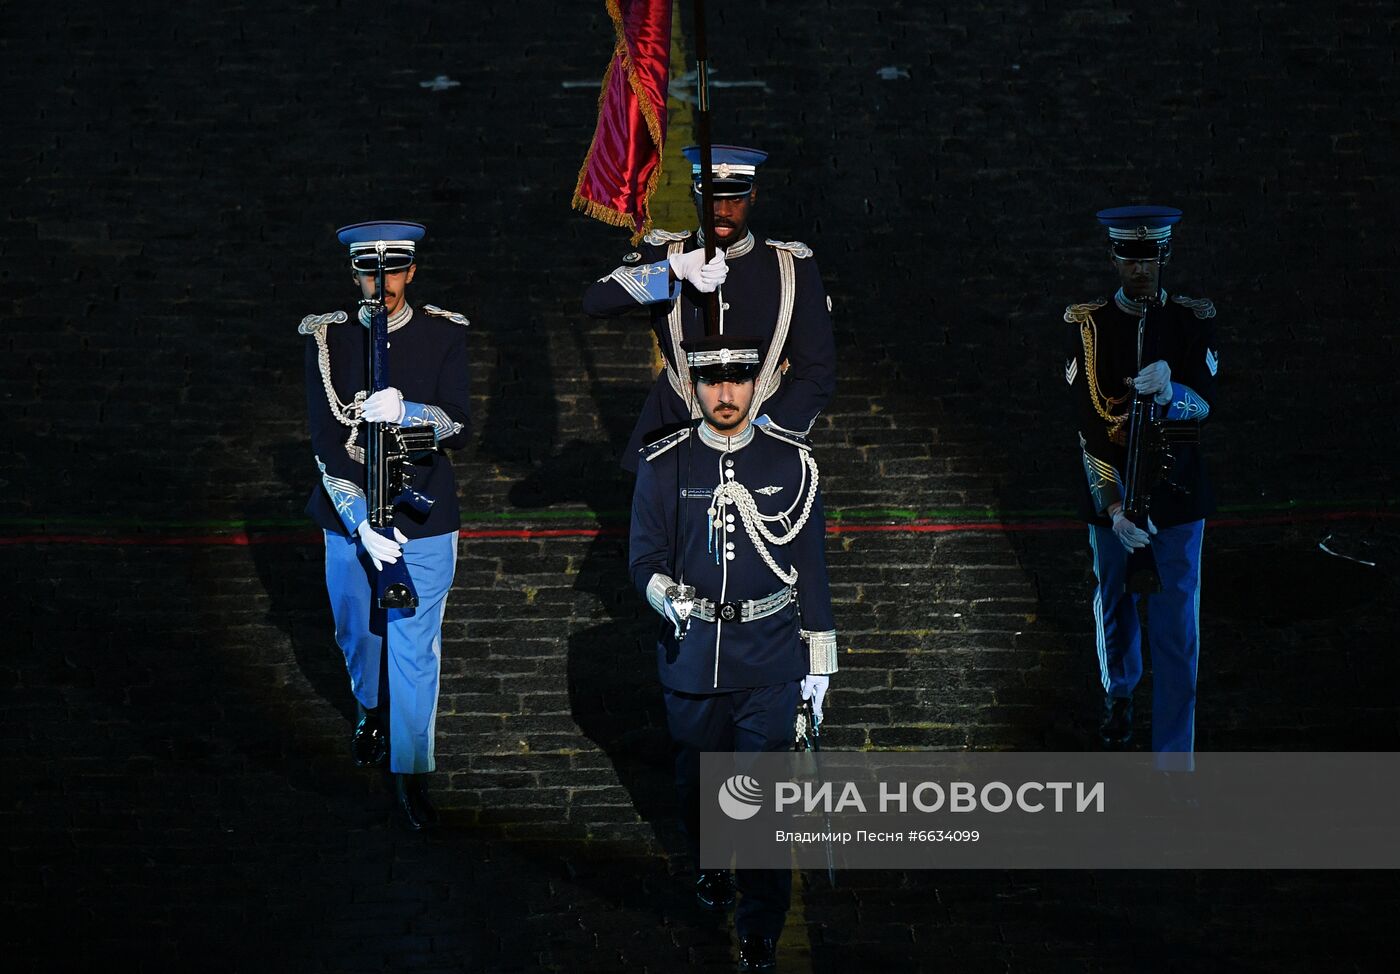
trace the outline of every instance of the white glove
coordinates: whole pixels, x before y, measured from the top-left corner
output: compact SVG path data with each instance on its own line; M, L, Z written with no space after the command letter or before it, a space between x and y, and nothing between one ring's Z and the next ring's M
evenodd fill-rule
M823 701L829 687L830 677L826 675L816 675L810 674L801 680L801 700L812 700L812 711L814 720L819 726L823 715Z
M361 415L364 421L397 424L402 421L405 410L402 394L396 388L388 387L370 396L364 402Z
M396 540L392 540L381 535L370 526L368 520L364 520L358 526L356 530L363 546L370 557L376 569L382 571L384 563L395 564L402 553L401 545L408 540L397 527L392 530Z
M1163 359L1145 366L1133 381L1134 388L1139 395L1153 395L1159 405L1165 405L1170 402L1171 392L1171 372L1168 363ZM1166 401L1161 400L1165 393Z
M1157 531L1154 523L1148 518L1148 531L1144 531L1135 525L1120 508L1113 516L1112 523L1112 529L1115 535L1126 550L1130 551L1147 546L1150 542L1150 535L1155 535Z
M697 249L687 252L668 256L673 275L679 280L689 281L701 293L711 293L724 283L728 272L725 253L722 249L716 250L714 257L706 264L703 249Z

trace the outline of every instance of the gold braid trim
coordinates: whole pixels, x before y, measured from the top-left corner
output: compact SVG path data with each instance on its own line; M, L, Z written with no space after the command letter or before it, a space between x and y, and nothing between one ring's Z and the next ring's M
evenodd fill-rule
M1108 425L1108 435L1111 442L1121 445L1126 443L1126 431L1124 425L1129 417L1127 412L1117 415L1113 414L1113 407L1123 404L1128 400L1130 393L1126 392L1119 398L1104 395L1098 385L1096 363L1096 345L1097 337L1096 324L1090 311L1084 309L1079 316L1081 342L1084 350L1086 382L1091 402L1096 413Z
M1063 317L1065 322L1070 323L1082 324L1087 318L1091 317L1091 312L1105 305L1108 301L1102 297L1089 302L1067 305Z
M642 200L643 220L640 227L635 226L634 218L605 204L581 196L582 186L597 145L596 132L579 173L572 202L573 207L583 211L589 216L609 224L632 229L630 243L635 247L644 235L652 229L653 223L650 210L650 201L662 174L664 153L662 128L656 110L639 83L636 66L626 42L625 29L618 0L607 0L606 7L613 22L616 36L614 53L604 77L598 101L600 116L614 70L620 57L630 86L636 96L657 151L657 164L649 178Z

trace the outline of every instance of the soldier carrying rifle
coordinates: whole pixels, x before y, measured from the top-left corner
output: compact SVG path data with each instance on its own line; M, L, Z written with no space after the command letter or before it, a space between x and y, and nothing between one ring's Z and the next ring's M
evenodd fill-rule
M338 240L349 248L353 279L362 297L357 314L340 311L304 317L298 330L306 337L306 385L312 446L322 483L313 490L305 510L324 532L326 579L338 643L343 653L359 712L350 749L356 767L387 766L394 778L396 811L405 826L416 832L435 824L436 815L423 781L435 769L434 738L441 656L441 626L455 569L460 522L453 469L445 451L466 445L469 435L466 317L431 305L409 306L405 290L416 274L416 246L426 233L422 224L397 222L360 223L340 229Z
M1153 665L1152 745L1165 769L1189 770L1192 761L1199 634L1200 565L1204 519L1213 512L1214 500L1198 448L1190 443L1171 445L1164 478L1137 477L1129 457L1152 458L1153 446L1132 440L1129 421L1139 406L1156 417L1142 426L1148 434L1154 426L1199 424L1212 414L1219 358L1214 307L1210 300L1168 295L1162 284L1163 269L1171 252L1171 231L1182 213L1170 207L1130 206L1101 211L1097 217L1110 236L1110 256L1121 284L1114 297L1068 306L1064 312L1066 346L1063 377L1075 402L1082 467L1081 515L1088 524L1096 583L1093 598L1097 653L1104 697L1099 729L1102 744L1111 750L1129 747L1133 728L1133 692L1144 671L1137 603L1146 592L1150 646ZM1131 560L1149 556L1150 588L1133 584Z

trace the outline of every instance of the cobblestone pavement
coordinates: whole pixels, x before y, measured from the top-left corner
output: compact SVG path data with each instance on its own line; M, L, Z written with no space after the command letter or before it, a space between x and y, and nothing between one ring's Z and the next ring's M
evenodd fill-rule
M614 462L650 380L642 320L588 321L577 310L583 285L615 266L626 241L567 209L612 37L602 3L406 3L360 12L340 4L44 5L6 19L6 202L0 213L0 392L7 420L0 458L0 562L9 581L0 686L5 942L11 970L730 970L731 932L693 909L672 821L664 728L650 653L653 618L627 586L621 521L631 486ZM828 546L843 654L830 700L829 747L1086 749L1096 684L1083 531L1064 524L1077 461L1060 381L1061 306L1111 289L1093 210L1144 196L1184 207L1170 288L1217 300L1225 351L1208 451L1224 507L1206 542L1199 748L1397 750L1397 382L1394 4L782 3L712 4L716 77L755 84L716 90L716 139L768 147L756 232L813 246L835 307L842 386L815 435L835 528ZM414 295L471 317L477 442L456 458L467 524L445 632L437 791L448 826L426 842L391 829L383 784L345 761L352 706L331 634L316 540L298 514L315 472L306 443L298 320L352 299L332 229L376 215L409 215L431 227ZM788 971L1384 970L1400 887L1390 872L926 872L801 875L782 955Z

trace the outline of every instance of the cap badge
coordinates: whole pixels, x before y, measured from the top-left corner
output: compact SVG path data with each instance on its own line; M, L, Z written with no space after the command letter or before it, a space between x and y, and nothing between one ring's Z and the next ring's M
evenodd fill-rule
M720 163L714 167L714 174L721 179L727 179L731 173L731 168L729 163Z
M723 348L719 352L720 361L721 365L729 365L731 358L731 350L727 348Z
M1147 238L1148 230L1146 226L1138 226L1134 232L1138 240L1142 240Z

